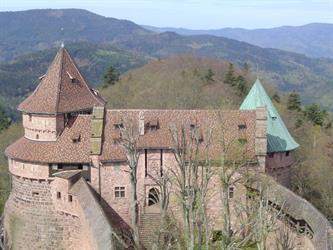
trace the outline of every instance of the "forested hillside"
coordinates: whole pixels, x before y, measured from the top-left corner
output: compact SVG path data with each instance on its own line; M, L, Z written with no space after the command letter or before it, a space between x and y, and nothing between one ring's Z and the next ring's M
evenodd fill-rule
M205 108L238 109L240 104L256 77L246 67L234 65L227 61L199 58L187 55L158 60L150 63L138 69L131 70L120 77L120 81L100 88L102 94L108 102L108 106L112 108L156 108L201 109ZM297 163L294 167L293 181L293 189L311 202L330 218L333 218L333 189L331 179L331 174L333 170L333 133L330 114L311 106L302 106L298 97L286 95L276 90L267 80L264 84L292 134L301 146L297 151ZM4 152L5 147L22 134L20 124L14 124L7 130L3 131L0 135L0 144L1 152ZM2 172L0 182L2 192L7 192L8 182L6 173ZM0 163L0 170L8 169L5 157L1 154Z
M3 99L3 104L6 105L8 113L15 119L17 116L16 107L19 102L34 90L39 82L39 77L45 74L58 49L54 48L21 56L9 63L4 63L0 64L0 100ZM120 73L126 72L127 70L141 66L148 60L145 56L121 50L109 45L99 45L88 43L77 43L75 44L69 44L66 46L74 58L80 69L92 87L95 87L103 81L103 76L107 69L112 65Z
M18 55L36 50L41 50L55 47L59 47L63 40L65 43L90 41L96 43L105 43L122 38L124 40L127 36L151 34L151 32L146 30L132 22L125 20L120 20L113 18L107 18L82 9L62 9L58 10L48 9L9 12L0 12L0 61L10 60Z
M12 58L16 55L34 50L59 46L62 39L61 28L64 28L64 38L66 45L70 42L86 41L86 46L76 45L75 56L87 77L92 83L98 83L103 72L112 63L125 69L140 66L147 58L152 59L164 58L179 54L186 54L228 60L238 64L246 65L261 78L266 79L282 91L290 91L295 89L302 93L302 98L305 103L318 102L327 109L333 110L333 59L319 59L309 58L303 55L274 49L264 49L247 43L225 38L205 35L197 36L182 36L171 32L167 32L159 34L147 31L141 27L131 22L103 17L84 10L66 9L68 10L37 10L18 12L0 12L0 24L3 28L0 32L0 53L4 55L3 58ZM27 94L38 81L38 77L44 73L55 51L53 49L39 52L40 54L27 55L0 65L0 96L5 96L10 100L19 98ZM12 87L15 93L13 98L12 94L2 93ZM14 106L18 101L10 102L10 106ZM39 63L35 63L34 58L40 58Z

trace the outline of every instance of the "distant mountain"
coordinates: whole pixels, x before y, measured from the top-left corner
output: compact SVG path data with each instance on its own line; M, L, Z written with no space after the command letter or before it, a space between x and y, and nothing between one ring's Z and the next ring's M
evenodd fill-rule
M74 55L82 69L92 83L99 83L105 69L112 64L124 71L141 65L147 61L182 54L189 54L197 56L228 60L241 66L246 65L260 77L269 81L282 91L290 91L294 89L300 92L305 103L318 102L327 109L333 109L333 59L315 58L310 58L300 54L288 52L276 49L266 49L253 45L228 38L205 35L189 36L183 36L173 32L155 33L144 29L132 22L103 17L84 10L35 10L23 12L0 12L0 16L5 15L6 19L1 27L0 31L7 36L0 35L0 44L1 54L9 57L39 49L41 44L46 44L46 47L59 47L61 39L60 32L61 27L65 27L65 36L66 46L71 42L75 42L69 49ZM8 62L0 64L0 99L15 100L8 105L14 106L15 102L29 93L37 83L38 77L43 74L55 53L55 48L25 55ZM11 43L11 48L1 45ZM53 37L55 42L51 42Z
M63 39L65 43L72 42L77 42L88 41L98 43L107 43L120 38L123 39L127 36L137 36L149 34L151 32L130 21L104 17L82 9L40 9L34 10L11 12L0 12L0 61L9 60L22 53L37 50L47 49L52 47L59 46Z
M275 48L289 51L304 54L311 57L329 57L333 58L333 24L317 23L313 23L307 25L295 27L291 26L286 26L268 29L254 29L252 30L236 28L227 28L211 30L194 30L179 28L161 28L150 26L142 26L146 29L160 33L168 31L174 32L183 35L210 35L222 37L225 37L242 41L266 48Z

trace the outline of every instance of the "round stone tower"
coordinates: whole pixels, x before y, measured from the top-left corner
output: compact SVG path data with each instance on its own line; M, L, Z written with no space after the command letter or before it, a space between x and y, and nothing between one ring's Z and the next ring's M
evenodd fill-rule
M67 167L81 169L88 166L90 160L82 156L82 147L79 142L81 137L72 133L70 139L62 138L62 134L66 132L67 127L71 127L79 114L90 114L94 106L104 106L105 102L96 92L89 88L74 62L65 48L61 48L48 69L46 74L40 77L40 82L35 91L19 105L18 110L22 112L23 118L24 136L6 149L9 165L9 170L11 177L11 193L5 207L4 220L6 243L10 249L67 249L70 245L66 240L71 233L68 228L79 225L79 220L70 214L70 218L64 218L64 214L57 211L54 202L52 187L55 172L65 170Z

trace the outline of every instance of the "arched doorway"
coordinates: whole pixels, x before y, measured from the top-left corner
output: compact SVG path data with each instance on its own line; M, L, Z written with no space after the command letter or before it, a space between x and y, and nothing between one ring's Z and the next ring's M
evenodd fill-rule
M159 202L159 191L158 189L153 187L149 189L148 198L148 206L152 206L158 204Z

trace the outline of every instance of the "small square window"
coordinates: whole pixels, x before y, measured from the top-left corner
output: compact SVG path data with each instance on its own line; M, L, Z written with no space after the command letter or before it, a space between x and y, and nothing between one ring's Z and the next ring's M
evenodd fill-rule
M232 186L230 186L228 191L228 195L229 199L232 199L234 196L234 187Z
M275 157L274 156L274 153L268 153L268 157L271 158Z
M115 197L117 198L121 198L125 197L125 187L115 187Z
M61 199L61 192L57 192L57 199Z
M246 124L239 124L238 126L239 130L245 130L247 128Z

